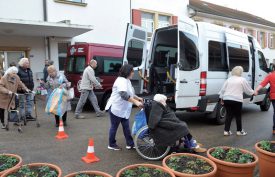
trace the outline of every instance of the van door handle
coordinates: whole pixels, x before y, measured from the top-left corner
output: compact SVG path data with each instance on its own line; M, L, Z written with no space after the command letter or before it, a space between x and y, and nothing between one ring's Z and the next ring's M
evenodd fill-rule
M259 77L262 77L262 75L259 75Z
M179 82L181 83L187 83L189 82L184 79Z

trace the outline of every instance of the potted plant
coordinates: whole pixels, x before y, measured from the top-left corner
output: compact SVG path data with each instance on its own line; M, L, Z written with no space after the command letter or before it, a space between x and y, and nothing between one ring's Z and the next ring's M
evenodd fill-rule
M257 152L259 159L259 172L261 177L274 177L275 175L275 141L262 141L255 144L255 148Z
M79 171L81 172L77 172L66 175L65 177L112 177L112 176L106 173L98 171Z
M163 166L168 169L172 171L175 175L175 176L182 177L214 177L216 173L217 169L217 167L214 162L202 156L193 154L185 153L175 153L177 154L172 154L164 158L162 162Z
M13 154L0 154L0 176L7 171L15 168L21 165L22 163L22 158L20 156Z
M1 177L40 177L61 177L62 173L61 169L57 166L52 164L46 163L32 163L25 165L16 167L16 168L9 170L2 175Z
M175 177L175 176L172 172L165 168L157 165L149 164L133 164L135 165L130 165L123 168L116 174L116 177Z
M256 165L258 161L258 157L254 154L246 150L237 148L225 147L216 147L208 150L207 153L208 158L209 158L216 163L218 169L217 172L217 176L220 177L229 177L227 176L234 177L253 177L253 172Z

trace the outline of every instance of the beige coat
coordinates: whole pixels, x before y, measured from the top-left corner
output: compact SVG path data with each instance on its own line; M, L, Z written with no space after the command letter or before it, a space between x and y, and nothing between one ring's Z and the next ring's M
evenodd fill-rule
M14 93L17 93L17 90L24 89L22 90L27 90L26 86L21 82L20 78L16 75L12 76L10 74L6 74L8 75L3 76L0 81L0 108L4 109L8 109L8 105L11 99L11 95L8 94L9 92L10 91ZM10 106L12 108L16 107L15 106L15 100L13 99Z

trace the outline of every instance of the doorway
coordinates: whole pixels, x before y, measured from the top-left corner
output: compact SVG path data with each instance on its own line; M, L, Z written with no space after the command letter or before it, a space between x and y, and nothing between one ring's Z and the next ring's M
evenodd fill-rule
M0 51L0 71L3 71L7 70L10 65L10 64L15 63L16 65L17 66L20 59L26 56L26 52L24 51Z

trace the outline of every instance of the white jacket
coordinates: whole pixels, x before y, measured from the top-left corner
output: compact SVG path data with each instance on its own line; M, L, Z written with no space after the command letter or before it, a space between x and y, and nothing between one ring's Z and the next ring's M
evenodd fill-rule
M84 71L82 77L81 83L80 86L80 90L93 90L94 86L96 87L100 87L101 85L97 80L95 76L95 74L94 70L91 66L87 66Z
M231 100L241 102L243 102L243 93L245 93L248 95L253 95L254 92L251 87L248 83L245 78L236 76L232 76L226 80L222 88L219 93L220 94L220 98L224 100Z

